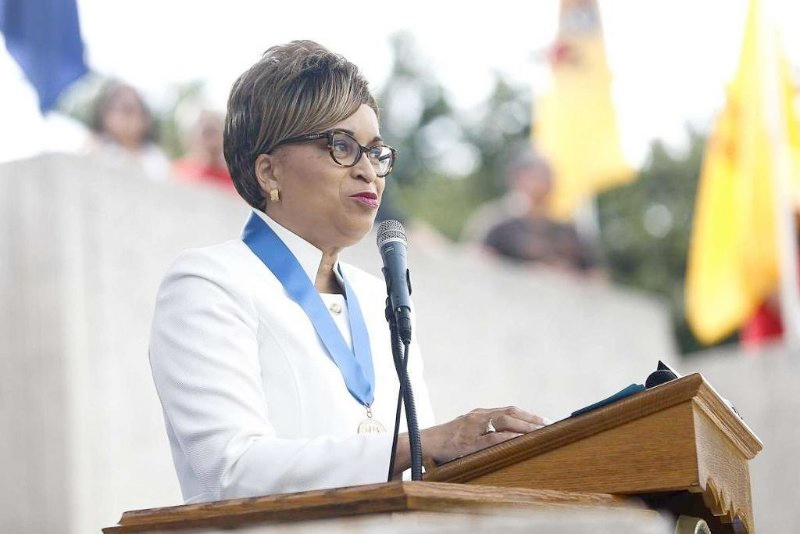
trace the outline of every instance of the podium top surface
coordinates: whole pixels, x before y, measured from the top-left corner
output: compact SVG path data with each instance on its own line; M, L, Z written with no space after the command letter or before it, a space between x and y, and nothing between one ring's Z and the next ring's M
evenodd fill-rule
M692 402L710 418L721 432L725 434L747 460L752 459L764 447L759 439L740 417L699 373L694 373L652 388L583 414L562 420L532 432L443 464L428 472L425 477L426 481L462 482L539 455L634 420L642 418L685 402Z

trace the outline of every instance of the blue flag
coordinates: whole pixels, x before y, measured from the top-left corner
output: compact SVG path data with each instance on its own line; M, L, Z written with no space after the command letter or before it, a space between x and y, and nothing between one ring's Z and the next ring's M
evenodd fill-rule
M0 0L0 31L4 35L6 47L11 55L18 63L38 94L40 111L44 113L54 108L59 96L64 89L88 71L84 59L84 49L80 31L76 0Z

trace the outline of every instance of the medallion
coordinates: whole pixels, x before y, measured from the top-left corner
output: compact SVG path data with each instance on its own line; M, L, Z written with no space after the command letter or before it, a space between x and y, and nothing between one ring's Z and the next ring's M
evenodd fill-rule
M357 432L360 434L369 433L382 433L387 432L385 428L380 422L373 418L371 408L368 404L366 407L367 419L365 419L359 423Z

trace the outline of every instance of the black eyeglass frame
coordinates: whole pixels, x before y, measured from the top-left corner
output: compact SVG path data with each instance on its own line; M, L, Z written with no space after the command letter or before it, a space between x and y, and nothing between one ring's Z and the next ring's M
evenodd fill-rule
M363 155L366 154L368 161L373 161L369 157L369 153L372 149L379 148L385 148L390 150L391 156L391 161L388 170L380 175L373 164L377 177L384 178L391 173L397 157L397 153L396 149L388 145L374 145L367 147L359 144L352 134L347 131L339 129L332 129L315 134L308 134L292 137L281 141L275 144L267 153L271 153L277 148L286 144L301 143L321 139L327 139L327 147L332 160L338 165L342 167L348 168L356 166ZM334 154L333 139L334 134L340 134L351 138L360 151L352 164L345 164L339 161Z

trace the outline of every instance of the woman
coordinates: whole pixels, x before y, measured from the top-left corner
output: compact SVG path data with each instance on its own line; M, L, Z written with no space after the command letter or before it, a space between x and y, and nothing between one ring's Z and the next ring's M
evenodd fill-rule
M109 157L116 163L138 166L149 180L160 181L171 178L171 165L169 159L155 141L156 130L152 114L137 90L131 86L117 81L110 81L103 87L93 109L89 125L94 135L89 152Z
M383 310L386 291L382 281L338 260L339 251L361 240L370 230L396 153L381 140L375 102L356 66L311 41L297 41L272 48L233 85L228 105L223 149L238 193L254 208L241 239L182 254L168 271L157 298L150 353L154 379L162 404L176 468L186 502L382 482L387 478L392 432L363 432L392 427L398 387ZM434 427L417 346L411 346L409 370L417 401L425 460L441 462L542 427L544 419L515 408L477 411ZM395 475L409 467L408 436L401 434L394 462Z
M185 182L204 183L225 191L233 195L237 194L224 159L223 150L224 115L212 109L204 108L193 114L191 123L184 128L188 144L188 150L186 154L174 163L173 168L178 179Z

